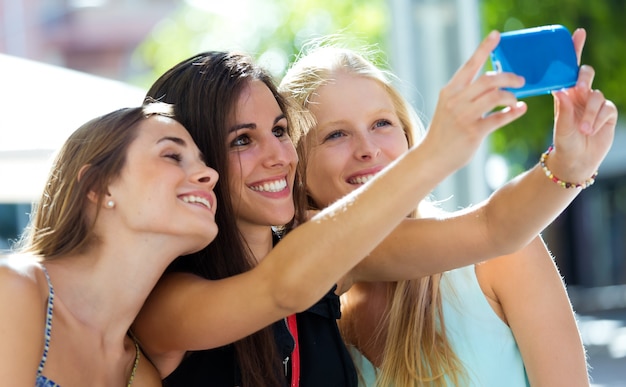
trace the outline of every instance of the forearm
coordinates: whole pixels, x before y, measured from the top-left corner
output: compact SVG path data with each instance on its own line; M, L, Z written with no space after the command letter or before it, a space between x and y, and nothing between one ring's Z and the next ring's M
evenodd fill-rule
M260 265L271 265L280 275L275 276L281 280L275 285L284 288L278 292L283 298L278 303L289 309L303 309L314 302L337 281L382 241L389 232L416 207L420 199L424 197L446 176L454 170L442 162L439 167L433 167L433 161L442 158L441 153L436 151L437 146L423 145L408 152L392 166L376 176L372 181L319 213L309 221L287 235ZM293 257L294 251L298 251L298 258Z
M512 253L524 247L553 221L574 199L580 193L580 189L566 189L556 184L547 177L541 166L537 165L514 179L496 191L486 200L475 206L448 214L440 218L408 219L402 222L357 268L357 280L374 281L411 279L475 263L498 256ZM589 173L590 167L576 174Z
M483 220L486 229L487 241L493 250L489 251L489 255L502 255L511 253L523 247L554 220L576 197L580 193L581 189L566 189L556 184L547 177L541 167L538 165L527 172L519 176L493 194L481 209L484 213Z

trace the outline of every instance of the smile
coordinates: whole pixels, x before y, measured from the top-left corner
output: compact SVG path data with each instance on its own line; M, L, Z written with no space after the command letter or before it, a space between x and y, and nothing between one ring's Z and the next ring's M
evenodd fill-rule
M365 184L375 176L375 174L367 174L369 175L364 175L351 178L346 181L351 184Z
M193 195L189 196L186 196L182 197L182 200L187 203L196 203L201 204L205 206L210 210L211 209L211 205L209 201L205 198Z
M279 192L283 190L287 187L287 181L283 177L283 179L252 186L248 187L254 191L261 192Z

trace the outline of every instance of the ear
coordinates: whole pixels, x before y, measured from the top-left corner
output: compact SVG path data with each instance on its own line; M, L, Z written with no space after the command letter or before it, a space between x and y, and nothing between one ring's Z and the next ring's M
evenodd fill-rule
M91 164L86 164L81 167L78 173L77 180L78 181L80 181L85 173L89 168ZM90 190L87 195L88 200L89 200L93 203L97 203L98 199L98 194L94 191Z
M94 204L97 204L99 199L99 193L93 190L90 190L87 195L87 199ZM91 164L87 164L83 166L82 166L78 174L77 180L80 181L85 173L89 168ZM110 201L109 194L106 195L108 196L104 198L103 202L106 203Z

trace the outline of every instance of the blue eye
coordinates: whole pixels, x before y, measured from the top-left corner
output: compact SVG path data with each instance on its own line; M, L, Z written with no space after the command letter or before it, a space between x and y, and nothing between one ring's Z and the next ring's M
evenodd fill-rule
M324 141L329 140L338 139L336 138L344 137L345 136L343 132L341 131L334 131L330 133L324 138Z
M383 119L375 122L374 126L377 127L382 127L391 125L391 122L387 120Z

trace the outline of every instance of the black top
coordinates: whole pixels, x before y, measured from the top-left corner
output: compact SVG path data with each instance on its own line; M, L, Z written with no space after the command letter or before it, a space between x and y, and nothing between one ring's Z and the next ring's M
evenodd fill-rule
M332 288L316 305L301 313L297 314L298 334L300 349L300 387L356 387L358 383L357 374L350 355L340 335L336 321L340 316L340 301ZM232 387L241 385L239 372L232 344L217 349L190 352L175 371L165 379L163 385L167 387ZM293 348L293 340L283 319L274 324L274 331L282 358L276 360L281 362L290 355ZM287 369L289 374L292 366L287 363Z
M340 334L336 319L341 317L339 297L334 293L336 286L316 304L304 312L297 314L298 332L298 340L300 347L301 370L300 387L357 387L358 381L355 366Z
M163 380L163 387L227 387L242 386L241 377L233 344L213 349L189 352L177 368ZM282 365L283 359L290 357L294 347L294 341L284 321L283 319L273 324L274 331L281 359L277 359ZM285 387L288 382L285 378Z

